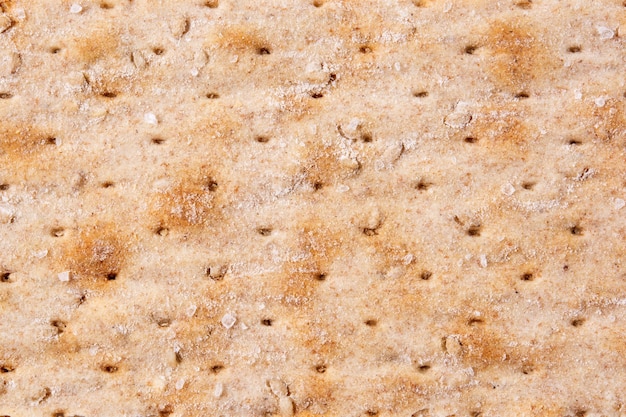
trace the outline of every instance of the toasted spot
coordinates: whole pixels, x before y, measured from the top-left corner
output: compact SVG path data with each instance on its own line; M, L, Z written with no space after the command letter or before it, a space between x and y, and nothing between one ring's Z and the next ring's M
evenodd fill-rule
M526 91L530 85L543 81L549 80L553 71L557 68L557 61L545 44L539 41L542 34L533 26L521 20L514 21L496 21L492 23L487 33L485 44L486 48L490 51L493 61L487 68L493 78L494 82L502 88L515 94L520 91Z
M212 36L209 40L208 47L215 46L241 52L248 52L256 54L269 54L271 50L268 41L264 38L259 29L240 25L234 25L226 27L220 28L217 33Z
M101 223L95 225L80 227L69 239L65 240L60 260L65 270L70 270L73 278L70 282L81 288L96 289L103 289L118 277L119 273L125 265L129 255L128 246L128 237L123 235L115 224L107 223Z
M70 60L82 63L88 66L93 64L100 60L115 58L120 56L120 36L117 30L109 23L105 23L90 32L77 37L70 41L70 46L68 49L68 55ZM109 18L105 22L110 22Z

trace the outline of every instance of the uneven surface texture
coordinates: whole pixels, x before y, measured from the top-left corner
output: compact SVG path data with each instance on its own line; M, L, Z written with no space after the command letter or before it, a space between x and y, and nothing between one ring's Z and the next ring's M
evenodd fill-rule
M0 2L0 415L74 417L292 416L626 416L626 173L625 54L626 8L622 1L410 0L365 1L313 0L68 1L18 0Z

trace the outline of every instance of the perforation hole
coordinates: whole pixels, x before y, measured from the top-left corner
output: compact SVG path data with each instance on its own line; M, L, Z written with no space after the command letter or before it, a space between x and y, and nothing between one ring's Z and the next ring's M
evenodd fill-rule
M99 94L103 97L108 98L115 98L117 97L117 93L110 91L106 91Z
M320 92L312 92L309 94L311 98L316 99L322 98L325 96Z
M529 98L529 93L523 91L518 93L515 96L515 98L520 99L525 99Z
M585 321L585 319L581 318L575 318L570 321L570 324L574 327L579 327L583 325Z
M575 145L573 146L581 145L582 143L582 141L574 139L570 139L568 142L569 145Z
M0 365L0 373L9 373L14 371L15 369L16 368L12 365L7 363L4 363Z
M478 141L475 137L469 136L464 138L464 142L472 144L477 143Z
M161 47L155 47L151 49L155 55L159 56L164 55L162 54L166 51Z
M0 183L0 191L5 191L9 189L10 187L11 186L7 183Z
M267 318L265 318L261 320L261 324L268 327L273 325L273 319Z
M373 52L373 50L371 46L369 45L361 45L359 48L359 52L363 54L368 54Z
M471 225L467 230L467 235L473 237L479 237L481 234L481 225Z
M361 141L365 143L371 143L373 140L372 134L368 132L361 132Z
M58 335L62 334L65 330L67 326L66 323L61 320L55 319L50 322L50 325L54 327L56 330Z
M155 229L155 234L164 237L169 235L169 229L166 227L160 226Z
M418 371L421 373L425 373L428 372L431 368L432 367L428 364L423 364L418 367Z
M114 373L118 372L119 368L118 366L111 364L102 364L100 368L103 372L110 373Z
M569 230L572 235L574 235L578 236L583 235L583 229L579 225L575 225L571 227L570 226Z
M327 369L326 365L322 364L318 364L320 365L316 365L314 368L317 373L325 373Z
M0 281L4 283L8 283L13 282L12 275L12 273L7 271L0 273Z
M209 191L210 192L214 192L218 190L219 185L215 180L211 179L209 179L205 184L204 186L205 190Z
M203 5L209 8L217 8L219 5L219 1L217 0L206 0Z
M223 370L225 368L224 365L220 364L215 364L217 365L214 365L210 368L212 373L217 374Z
M103 9L108 10L113 8L114 6L111 4L107 2L103 2L101 3L100 4L100 8Z
M214 92L211 92L206 94L206 98L211 99L218 99L220 97L218 93Z
M531 9L532 5L532 2L529 0L525 0L527 1L520 1L516 3L516 6L521 9L527 10Z
M55 137L50 136L45 139L45 143L48 145L57 145L57 138Z
M118 275L116 272L109 272L106 277L107 281L113 281L117 279Z
M166 140L161 138L155 137L157 138L152 138L151 141L152 144L159 145L163 144L165 141Z
M12 94L8 92L0 92L0 99L9 99L13 97L13 94Z
M50 234L54 237L63 237L65 234L65 229L60 227L56 227L58 228L52 228L50 232Z
M530 272L525 272L527 273L522 274L520 278L523 281L533 281L534 279L534 274Z
M377 326L378 322L376 319L369 319L364 322L366 326L373 327Z
M315 275L315 279L318 281L325 281L327 277L326 273L318 273L316 274Z
M57 410L52 413L52 417L65 417L65 412L62 410Z
M52 54L57 54L61 52L61 48L56 46L49 48L49 52Z
M269 142L269 137L260 135L255 137L255 140L260 143L265 143Z
M480 318L474 317L473 317L469 319L467 323L469 326L473 326L477 325L484 324L484 320Z
M425 191L429 189L433 184L432 182L427 181L423 179L421 179L415 184L415 188L419 191Z
M313 189L316 191L318 191L322 189L324 185L323 184L322 182L318 181L317 181L313 183Z
M272 233L272 228L262 227L261 228L257 228L257 233L263 236L270 236Z
M378 410L370 409L371 410L367 410L365 414L368 416L376 416L380 413L379 412Z
M428 97L429 93L426 91L421 90L419 91L414 91L413 93L413 97L419 98L423 98Z
M111 188L115 186L114 182L110 181L105 181L101 183L101 187L104 188Z
M567 51L570 53L580 53L582 49L580 46L576 45L575 46L571 46L567 48Z
M420 278L423 280L429 280L432 276L432 272L428 271L422 271L420 275Z
M527 181L522 183L522 188L526 190L533 190L534 186L535 188L536 183L531 181Z
M269 55L271 52L269 48L267 47L260 47L257 49L257 53L260 55Z
M478 48L478 46L474 45L467 45L464 49L464 53L470 55L476 54L475 53Z

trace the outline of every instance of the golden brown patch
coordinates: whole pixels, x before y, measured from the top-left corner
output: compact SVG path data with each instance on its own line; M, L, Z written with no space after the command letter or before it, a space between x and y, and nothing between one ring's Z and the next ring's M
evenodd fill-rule
M92 290L102 289L116 280L126 263L129 253L129 236L124 235L116 224L106 223L99 223L95 225L80 227L76 232L64 237L66 241L61 252L60 261L64 268L71 272L71 278L70 282L81 288L94 289Z
M493 61L488 63L488 69L495 83L502 88L514 94L529 90L531 86L549 78L551 72L557 68L556 58L550 55L548 47L537 39L542 35L530 24L518 20L516 21L496 21L491 24L484 41L485 46L493 57Z
M330 145L326 145L318 142L314 142L309 144L302 150L301 161L301 170L304 175L307 182L317 189L334 184L338 181L358 175L362 166L356 158L341 158L339 150Z
M38 127L27 124L23 124L8 122L0 122L0 163L5 171L5 175L9 174L14 177L25 178L32 179L31 168L40 170L40 166L37 162L41 157L48 153L52 153L56 147L56 135L51 131L42 129Z
M100 60L118 58L120 55L120 36L118 31L110 24L106 24L93 30L89 33L78 37L70 41L68 45L68 56L70 60L89 66Z
M210 37L206 46L224 48L240 52L246 52L260 54L260 55L271 54L271 46L266 38L261 34L261 30L254 27L239 25L233 25L218 29L217 33Z
M176 182L164 190L157 192L154 196L151 208L152 216L156 218L159 225L169 229L178 227L201 226L209 226L218 224L223 220L222 201L219 197L221 192L219 182L210 173L209 167L203 165L196 173L179 177Z

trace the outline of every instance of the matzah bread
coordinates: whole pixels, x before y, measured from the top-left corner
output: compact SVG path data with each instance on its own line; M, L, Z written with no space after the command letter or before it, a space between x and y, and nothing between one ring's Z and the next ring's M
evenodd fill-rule
M624 83L626 6L622 1L271 0L152 1L148 0L65 1L0 1L0 416L171 416L626 416L625 147Z

